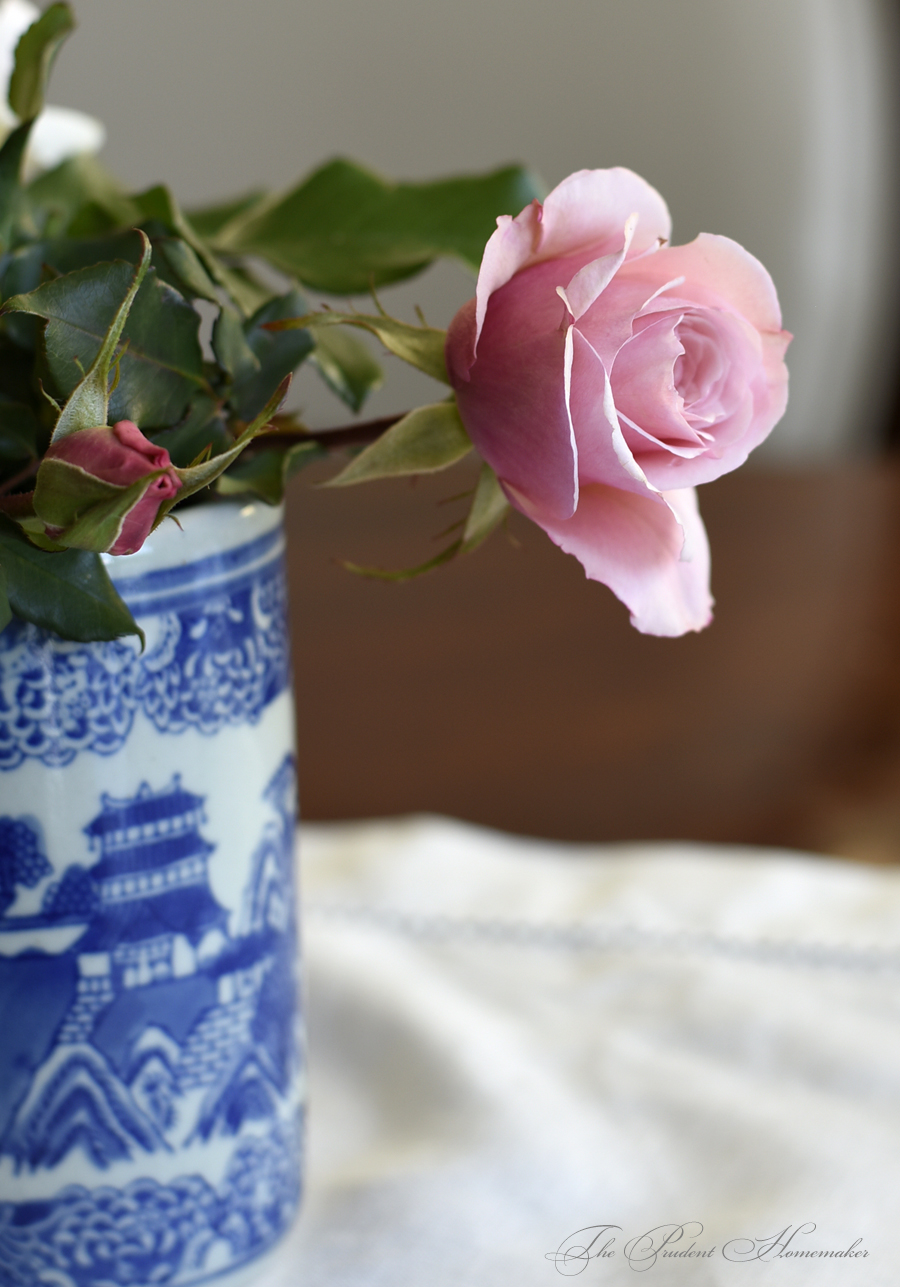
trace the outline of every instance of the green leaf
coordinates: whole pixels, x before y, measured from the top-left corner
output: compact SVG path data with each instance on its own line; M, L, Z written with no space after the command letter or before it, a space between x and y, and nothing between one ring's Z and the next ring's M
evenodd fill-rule
M51 324L45 334L51 366L57 351L57 330L78 325L100 327L99 332L95 330L96 346L94 353L87 357L90 367L80 382L76 384L56 424L51 441L56 441L80 429L107 424L108 418L108 389L111 364L133 302L148 271L150 256L150 242L145 237L141 263L135 271L123 265L130 279L120 303L110 298L110 279L117 265L104 266L107 272L88 269L73 286L72 275L49 283L26 296L7 301L3 311L14 309L47 317ZM78 293L83 284L87 288Z
M228 449L234 441L219 413L218 402L208 394L202 392L195 395L182 422L169 429L157 431L147 435L154 443L168 451L173 464L181 468L189 466L206 448L212 457Z
M115 419L130 418L144 429L174 425L181 420L189 402L198 389L209 392L198 335L199 316L172 288L159 281L154 272L146 270L150 247L146 240L145 256L137 273L125 262L104 263L69 273L25 295L8 300L1 311L16 310L47 318L45 343L49 368L63 396L72 393L53 437L71 431L70 424L78 428L107 423L108 415ZM112 355L120 338L119 382L106 404L106 384ZM92 364L90 374L77 384L80 368ZM141 286L139 278L146 271L146 279Z
M142 219L156 219L179 237L194 251L210 278L227 293L241 312L246 313L258 302L255 291L249 290L245 274L236 274L216 256L199 236L181 211L172 195L164 185L158 185L132 198L140 211ZM249 295L253 296L254 304L248 307L247 300Z
M462 546L464 552L471 552L481 544L499 524L510 510L510 505L493 470L486 464L482 464L473 500L463 533Z
M355 412L360 411L369 392L380 387L383 382L383 372L366 347L352 335L336 327L317 327L314 334L315 346L310 358L330 388Z
M234 382L238 384L251 378L259 373L261 366L259 359L247 341L241 320L229 309L223 308L215 321L212 334L212 346L219 365L229 374Z
M53 235L66 229L82 209L89 204L103 211L113 226L130 228L139 222L140 216L135 204L127 197L123 188L92 154L79 154L63 162L57 167L38 176L26 189L26 196L32 217L44 235Z
M179 237L153 238L155 259L160 277L171 284L186 298L202 298L218 305L219 299L216 287L195 251Z
M2 564L0 564L0 633L4 630L11 620L13 615L8 594L8 580Z
M4 296L31 292L46 280L48 267L63 275L80 269L120 260L137 265L141 259L142 243L134 227L94 236L67 235L34 242L18 249L8 260L3 270L2 280ZM186 298L207 298L218 306L219 300L215 286L196 255L187 244L157 221L147 220L144 229L152 243L151 264L158 276Z
M255 191L224 203L189 211L187 217L198 235L207 240L213 239L225 226L239 216L244 215L263 201L267 195L263 192Z
M50 553L33 546L15 523L0 515L0 563L6 575L10 606L18 617L70 639L81 641L108 640L133 634L143 640L143 635L112 584L99 555L79 550Z
M267 200L239 214L219 229L213 245L225 252L258 254L283 271L320 290L340 294L363 293L380 284L402 280L418 272L439 256L453 256L476 269L498 215L516 214L540 193L535 179L522 167L509 167L484 175L421 183L392 183L347 160L338 159L322 167L284 196Z
M449 385L444 353L446 341L446 331L422 325L413 326L385 314L369 315L357 313L346 313L329 309L323 312L288 318L282 321L269 323L267 329L275 331L303 328L318 333L324 329L338 325L354 326L368 331L377 336L389 351L436 380Z
M9 84L8 101L13 112L23 121L33 120L42 111L46 86L54 60L63 42L74 28L74 19L69 5L65 3L54 3L27 29L18 42L13 69Z
M238 495L248 492L258 496L269 504L279 504L282 500L287 482L305 466L329 454L316 442L301 443L285 448L264 448L250 457L240 460L218 479L217 490L224 495Z
M33 123L30 119L12 131L5 140L0 151L0 252L7 251L13 239L13 229L21 209L23 197L20 177L23 157Z
M4 462L11 461L23 462L36 459L39 454L39 443L40 427L32 409L28 406L15 402L0 402L0 471Z
M246 265L240 265L232 263L227 266L227 293L244 316L248 317L277 295L277 292L263 284Z
M472 444L462 424L455 402L449 401L418 408L409 413L349 462L342 472L323 486L344 486L381 478L435 472L453 465L471 450Z
M307 330L291 328L284 332L270 330L269 323L294 316L306 308L305 299L296 289L271 300L256 312L244 326L244 336L246 343L259 365L257 370L235 380L231 397L231 404L238 419L246 422L256 416L275 388L287 375L292 374L313 348L313 338Z
M213 482L234 462L249 443L269 428L272 419L285 399L292 377L286 376L261 412L241 434L232 447L211 459L176 471L182 483L182 488L174 497L160 507L155 528L175 505Z

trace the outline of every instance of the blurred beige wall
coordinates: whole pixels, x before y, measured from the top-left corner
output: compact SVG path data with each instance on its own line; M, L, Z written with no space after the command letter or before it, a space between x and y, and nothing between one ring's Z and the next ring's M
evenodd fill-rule
M791 410L768 449L780 457L825 457L872 443L895 377L898 336L893 298L897 259L890 230L895 178L892 79L896 57L890 0L555 0L378 0L151 0L74 0L80 28L57 63L51 99L101 116L109 129L105 161L135 188L166 180L185 204L200 203L256 186L281 187L332 154L346 153L394 177L423 177L525 159L552 185L576 168L626 164L657 185L672 207L676 241L687 241L702 229L734 236L765 262L778 284L787 326L794 331ZM419 300L433 323L442 324L471 292L471 281L455 266L443 266L386 300L398 311ZM424 391L415 374L403 372L373 401L373 413L406 406ZM300 396L319 425L347 418L312 384L301 382Z

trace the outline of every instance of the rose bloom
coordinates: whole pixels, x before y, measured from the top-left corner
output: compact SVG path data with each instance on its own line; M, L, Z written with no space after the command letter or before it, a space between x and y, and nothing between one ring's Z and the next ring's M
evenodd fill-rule
M63 461L104 482L119 486L127 486L159 470L167 471L152 481L141 498L126 515L118 536L108 552L114 555L133 553L140 549L155 523L160 505L176 494L182 485L172 465L168 451L150 442L133 422L124 419L113 426L100 426L77 431L63 438L48 449L45 459ZM50 536L64 534L64 529L46 526Z
M672 636L703 628L710 621L709 550L694 487L738 467L779 421L787 401L787 370L782 359L791 335L783 330L776 292L766 269L736 242L704 233L687 246L669 247L670 217L663 198L638 175L621 168L573 173L541 204L535 201L516 217L502 216L484 252L475 297L451 322L446 349L447 366L463 422L476 448L496 473L510 502L544 529L555 543L581 561L588 577L605 583L629 607L632 623L642 632Z

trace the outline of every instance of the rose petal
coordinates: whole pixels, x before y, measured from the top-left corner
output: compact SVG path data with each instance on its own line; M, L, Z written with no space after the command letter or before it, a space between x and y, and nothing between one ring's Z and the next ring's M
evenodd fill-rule
M703 629L711 619L712 600L709 590L709 547L693 489L656 496L641 496L613 487L595 485L582 489L577 513L565 522L540 522L542 527L559 547L578 558L589 578L605 583L630 610L632 624L643 633L672 637Z
M498 226L485 248L476 289L477 306L474 345L477 349L490 296L526 267L553 258L568 257L589 252L594 259L619 251L623 229L631 214L639 216L629 253L634 256L642 254L670 236L671 220L666 204L658 192L632 171L620 167L606 170L583 170L570 175L549 194L542 207L534 201L514 219L505 215L497 219Z
M660 285L666 280L682 277L683 281L675 291L681 299L714 306L725 305L745 318L758 330L779 333L782 328L781 312L776 291L770 275L757 259L737 243L727 237L702 233L693 242L680 246L667 246L654 255L626 263L620 271L622 280L639 280Z
M565 400L566 333L557 329L522 338L511 345L509 333L503 327L486 326L478 358L464 375L460 370L466 363L474 327L474 300L452 320L446 347L448 370L456 395L461 418L477 450L501 479L520 492L537 512L562 519L571 515L577 503L578 487L575 447ZM563 304L554 296L557 309L564 313Z
M558 286L557 293L566 304L574 320L578 321L589 308L594 304L613 278L625 259L633 239L638 216L633 213L626 222L623 232L623 244L619 251L592 260L577 271L565 288Z
M546 198L543 208L542 231L538 254L541 259L569 256L590 248L596 256L615 252L620 244L622 230L630 215L637 214L638 219L630 250L630 257L638 256L670 237L671 219L666 203L658 192L641 177L626 168L578 171L567 177Z
M585 337L573 326L573 359L568 402L576 445L579 482L581 486L599 483L647 494L652 490L631 452L619 427L617 410L604 366Z

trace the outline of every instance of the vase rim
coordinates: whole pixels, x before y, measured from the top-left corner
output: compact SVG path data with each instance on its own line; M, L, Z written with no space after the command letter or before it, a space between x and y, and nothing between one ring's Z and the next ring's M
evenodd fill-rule
M160 569L191 564L241 546L280 527L283 516L283 505L273 506L258 500L228 501L193 506L164 521L146 540L140 550L131 554L116 556L105 554L101 556L114 583Z

